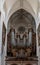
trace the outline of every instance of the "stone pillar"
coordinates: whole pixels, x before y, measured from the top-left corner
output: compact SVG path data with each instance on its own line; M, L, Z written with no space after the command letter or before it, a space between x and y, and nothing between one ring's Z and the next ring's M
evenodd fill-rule
M8 21L6 13L5 14L5 20L6 24L5 22L6 30L6 36L5 41L4 52L4 65L6 65L6 61L5 61L7 54L7 32L8 34L7 27L7 21Z
M1 16L1 11L0 13L0 65L1 63L1 52L2 40L2 27Z
M39 55L38 52L39 54L38 42L38 34L36 29L36 44L37 42L36 47L36 55L39 56Z
M37 31L39 23L39 18L37 16L35 20L36 20L36 55L39 56L39 51L38 40L38 32Z

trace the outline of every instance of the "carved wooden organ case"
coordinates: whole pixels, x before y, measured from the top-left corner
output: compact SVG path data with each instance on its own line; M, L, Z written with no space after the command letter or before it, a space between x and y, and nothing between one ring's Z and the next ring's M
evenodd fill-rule
M22 58L27 56L27 57L29 56L30 57L30 56L36 56L36 33L33 31L33 29L29 29L29 31L28 32L20 33L18 32L16 33L15 29L10 29L9 33L8 32L7 39L8 41L7 41L7 44L8 46L7 47L8 50L7 50L7 54L8 56L13 56L13 57L20 57ZM32 32L32 33L29 33L29 32ZM30 36L31 35L31 36ZM31 37L31 38L30 37ZM23 56L23 57L22 56Z

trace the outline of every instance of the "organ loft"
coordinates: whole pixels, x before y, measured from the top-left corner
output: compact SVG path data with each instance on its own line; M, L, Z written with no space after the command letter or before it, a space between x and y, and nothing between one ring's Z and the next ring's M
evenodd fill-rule
M10 20L9 20L10 22L8 23L8 33L7 33L7 55L5 61L6 61L6 65L23 65L24 64L24 65L32 65L35 64L35 65L38 65L38 60L36 55L36 31L35 30L36 30L36 27L35 27L35 21L34 18L32 17L32 15L24 10L24 9L21 9L17 11L11 16ZM34 21L32 22L32 21ZM34 22L34 23L33 23Z

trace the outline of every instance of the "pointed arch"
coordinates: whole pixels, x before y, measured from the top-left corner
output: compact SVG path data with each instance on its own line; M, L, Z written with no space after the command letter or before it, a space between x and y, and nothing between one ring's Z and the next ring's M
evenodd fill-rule
M13 3L13 5L9 11L8 16L9 17L8 20L12 14L18 10L21 9L20 5L20 1L17 0L15 3L14 5ZM34 13L33 9L28 1L25 2L24 0L23 7L22 8L27 11L31 14L32 14L32 15L35 19L35 11ZM15 6L15 8L13 7ZM17 5L15 5L15 4L16 4ZM26 4L26 5L25 6L25 4ZM19 5L19 6L18 7L18 5ZM27 6L27 7L26 8L26 6Z
M33 53L34 55L36 55L36 23L35 23L35 20L34 17L30 13L23 9L20 9L13 13L12 16L9 18L8 24L7 24L7 31L8 33L7 33L7 40L8 40L8 44L9 44L9 46L16 46L17 42L15 42L16 40L15 40L15 35L17 35L16 37L18 37L18 34L20 39L20 35L22 33L23 34L23 37L26 37L26 35L25 34L28 34L28 36L29 36L27 42L29 42L29 44L28 45L26 44L26 46L30 46L30 45L32 43L33 45L32 45L33 47L32 47ZM22 29L26 29L24 31L21 30L19 33L18 29L22 27ZM24 44L21 43L19 45L24 47ZM21 37L21 39L24 39ZM33 48L35 49L33 50ZM26 33L24 34L24 33ZM9 38L9 37L11 37ZM33 41L31 42L31 41ZM15 31L14 31L15 30ZM21 32L21 33L20 32ZM21 35L22 36L22 35ZM31 35L31 36L30 36ZM15 41L14 41L15 40ZM28 40L29 40L29 41ZM15 42L15 43L14 42ZM18 46L18 45L17 45ZM9 48L9 47L8 47ZM10 48L11 49L11 48ZM12 54L12 53L11 54Z

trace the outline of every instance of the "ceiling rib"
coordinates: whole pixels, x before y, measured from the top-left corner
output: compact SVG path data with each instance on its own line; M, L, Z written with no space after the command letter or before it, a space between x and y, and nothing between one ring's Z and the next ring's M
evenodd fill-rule
M23 0L20 0L20 8L23 8Z

